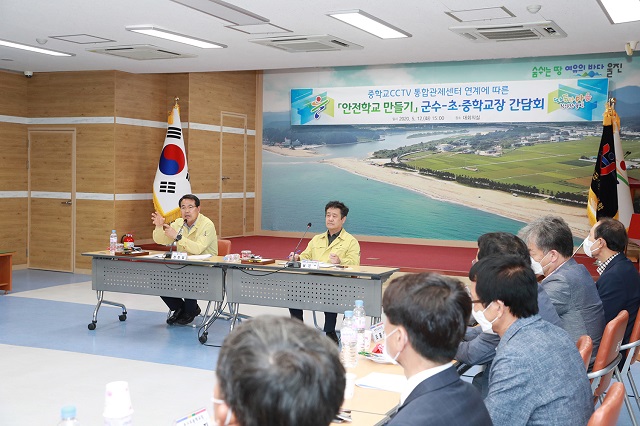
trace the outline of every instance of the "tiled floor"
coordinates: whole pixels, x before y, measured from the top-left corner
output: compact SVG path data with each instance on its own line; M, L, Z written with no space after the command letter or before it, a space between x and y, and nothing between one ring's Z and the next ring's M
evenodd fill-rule
M105 383L122 379L129 382L134 413L134 424L138 426L171 425L173 421L202 407L209 409L214 370L220 344L228 332L229 322L219 319L210 329L206 347L198 342L198 328L165 325L166 308L158 297L109 293L107 298L127 304L128 317L123 323L118 320L119 309L103 305L100 311L96 330L91 331L86 327L91 321L96 298L95 292L91 290L90 276L31 270L18 270L13 273L14 291L0 298L0 425L10 424L15 426L54 425L58 423L60 407L75 403L82 426L102 425ZM243 306L240 312L252 316L262 314L289 315L286 309ZM618 425L632 425L624 406ZM640 368L637 364L631 367L636 381L640 384ZM633 403L636 416L640 419L638 407ZM305 313L307 322L311 322L311 314Z
M174 421L202 407L211 410L210 401L214 368L220 348L202 345L198 340L198 328L165 325L167 309L159 297L109 293L107 298L126 304L128 313L126 322L118 321L119 309L102 305L96 330L90 331L87 326L91 321L97 295L91 289L90 276L31 270L18 270L13 273L13 292L0 297L0 425L55 425L59 420L59 410L63 405L72 404L77 406L78 416L83 426L102 425L105 384L112 381L125 380L129 382L134 413L134 425L171 425ZM229 321L219 320L209 330L207 345L220 345L228 332ZM240 313L288 315L285 309L243 307ZM202 309L207 305L200 302Z

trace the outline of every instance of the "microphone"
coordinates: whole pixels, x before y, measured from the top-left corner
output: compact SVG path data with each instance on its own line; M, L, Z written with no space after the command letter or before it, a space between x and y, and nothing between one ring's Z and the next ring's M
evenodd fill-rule
M168 253L165 254L165 259L170 259L172 255L174 244L181 240L182 236L182 232L186 223L186 221L184 221L182 226L181 226L177 235L170 245L170 249Z
M291 260L292 261L287 262L286 267L295 268L300 268L301 266L301 262L295 260L295 256L298 249L307 232L310 228L313 225L309 222L307 225L307 227L298 243L293 252L293 256Z

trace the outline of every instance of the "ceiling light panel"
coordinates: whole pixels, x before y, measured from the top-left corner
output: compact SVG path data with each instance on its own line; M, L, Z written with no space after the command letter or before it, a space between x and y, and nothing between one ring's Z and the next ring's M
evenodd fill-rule
M349 11L332 12L327 14L329 16L353 26L383 39L390 39L411 37L412 35L388 23L361 10L351 10Z
M172 0L172 1L218 18L237 25L251 25L269 22L269 19L263 17L229 3L219 0Z
M106 43L115 42L115 40L108 39L91 35L85 34L75 34L72 35L49 36L49 38L77 44L89 44Z
M55 51L53 50L36 47L23 44L0 39L0 46L8 47L13 48L30 51L32 52L50 55L52 56L69 57L76 56L73 54Z
M157 27L149 26L129 26L125 28L126 30L151 36L169 40L205 49L220 48L224 48L228 47L225 45L208 41L177 33Z
M460 22L467 22L498 19L511 18L516 16L505 7L491 7L489 8L474 9L445 12L445 14Z
M615 24L628 22L639 21L640 19L640 1L636 0L598 0L610 21Z

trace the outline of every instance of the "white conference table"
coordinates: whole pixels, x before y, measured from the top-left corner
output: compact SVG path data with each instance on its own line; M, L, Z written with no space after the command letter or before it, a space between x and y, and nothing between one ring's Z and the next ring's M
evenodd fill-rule
M364 300L368 315L372 317L374 322L378 321L382 312L382 284L398 269L366 266L352 266L342 269L332 267L316 269L288 268L283 265L284 261L266 265L254 263L225 262L223 257L215 256L205 259L172 260L158 257L163 252L152 252L144 256L112 255L107 251L82 253L92 257L92 289L97 291L98 300L89 329L94 330L98 322L97 317L101 304L107 304L121 308L120 322L126 320L126 308L123 304L104 299L104 291L185 298L219 302L218 309L226 297L231 314L230 331L235 326L240 304L305 309L317 311L340 313L352 308L354 301L358 299ZM207 340L208 321L199 340L203 343ZM216 319L221 312L215 312L208 320Z

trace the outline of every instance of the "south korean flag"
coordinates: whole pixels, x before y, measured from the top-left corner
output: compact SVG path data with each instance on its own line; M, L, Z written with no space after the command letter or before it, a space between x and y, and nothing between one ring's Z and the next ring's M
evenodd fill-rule
M168 118L168 125L165 140L158 165L153 186L153 200L155 209L165 218L166 222L170 223L181 216L179 204L180 199L183 195L191 193L191 188L181 124L178 100L177 100Z

